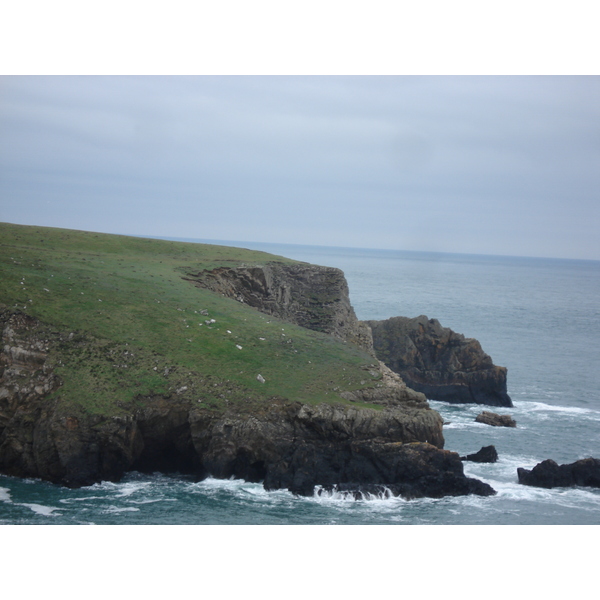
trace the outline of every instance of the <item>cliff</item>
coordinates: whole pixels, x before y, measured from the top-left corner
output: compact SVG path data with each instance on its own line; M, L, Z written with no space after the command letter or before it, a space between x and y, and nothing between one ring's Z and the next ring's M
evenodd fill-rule
M465 477L458 454L443 450L442 420L424 398L373 357L369 329L357 321L348 298L346 283L342 272L239 249L14 226L1 226L0 273L4 285L0 297L0 472L12 475L39 478L74 487L105 480L118 480L127 470L176 472L263 481L267 489L287 488L299 494L311 494L318 487L344 486L348 490L359 490L363 485L382 486L407 497L494 493L489 486Z
M309 329L325 333L373 352L371 332L367 325L358 321L350 302L347 282L342 270L303 263L289 265L275 262L262 266L221 267L189 274L185 279L199 286L246 304L268 314Z
M473 403L497 406L512 406L512 402L507 393L506 368L494 365L491 358L482 349L478 341L441 326L439 321L422 315L416 318L396 317L381 321L366 321L371 328L376 356L401 377L412 389L422 392L427 398L455 403Z
M312 406L276 397L225 408L206 407L180 393L138 397L134 406L114 414L100 415L61 406L60 397L48 395L63 386L52 365L57 355L68 356L63 347L78 343L73 338L52 330L27 315L5 311L1 315L3 348L0 358L2 372L0 392L0 470L7 474L39 478L74 487L105 480L117 481L129 470L192 473L199 479L210 475L223 478L236 477L263 483L267 489L286 488L298 494L311 495L317 486L359 492L373 485L408 498L465 494L492 495L492 488L464 476L458 454L443 450L442 421L438 413L429 409L422 398L398 396L397 379L387 373L375 402L386 398L384 409L324 404Z

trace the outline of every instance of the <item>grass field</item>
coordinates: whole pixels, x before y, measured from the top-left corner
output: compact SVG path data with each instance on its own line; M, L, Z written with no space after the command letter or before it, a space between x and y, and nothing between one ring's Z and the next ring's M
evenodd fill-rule
M240 303L196 287L182 278L182 273L228 265L262 265L275 260L288 263L295 261L261 252L221 246L166 241L48 228L0 224L0 308L20 310L40 320L47 326L47 336L56 338L49 356L64 384L58 393L64 410L82 410L104 415L142 403L144 395L175 394L215 407L237 402L260 402L272 395L309 403L343 401L337 392L375 384L365 367L375 361L368 353L331 337L283 322ZM265 378L265 384L256 380L259 373Z

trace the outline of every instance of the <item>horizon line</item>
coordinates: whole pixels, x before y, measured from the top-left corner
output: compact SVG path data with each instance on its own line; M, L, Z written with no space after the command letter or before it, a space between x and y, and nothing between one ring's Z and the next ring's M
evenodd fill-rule
M208 243L216 245L225 245L233 243L238 244L259 244L277 246L287 246L317 248L348 250L360 250L386 252L397 252L459 256L526 259L541 260L580 261L593 262L600 262L600 259L584 258L576 258L549 256L534 256L467 252L462 252L439 250L414 250L395 248L382 248L355 246L338 246L315 244L307 244L283 242L269 242L245 240L224 240L208 238L199 238L164 236L148 236L132 234L133 237L149 237L153 239L161 239L169 241L177 241L191 243Z
M382 248L351 246L338 246L315 244L280 242L272 242L245 240L226 240L207 238L197 238L173 236L125 233L117 233L102 231L96 231L88 229L76 229L68 227L14 223L6 221L0 221L0 223L28 227L40 227L52 229L63 229L73 231L111 235L120 235L126 237L130 237L176 241L187 243L215 243L215 245L240 244L256 244L307 247L348 250L360 250L390 252L398 252L430 254L499 258L515 258L541 260L552 260L571 261L600 262L600 258L580 258L549 256L532 256L512 254L500 254L450 251L440 250L414 250L395 248Z

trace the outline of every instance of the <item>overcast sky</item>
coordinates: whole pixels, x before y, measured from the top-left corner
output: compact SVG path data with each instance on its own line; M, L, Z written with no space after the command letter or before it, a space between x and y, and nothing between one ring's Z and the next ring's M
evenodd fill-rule
M316 77L280 76L106 77L0 76L0 221L124 234L373 248L600 259L600 77L522 76L515 77L391 76Z

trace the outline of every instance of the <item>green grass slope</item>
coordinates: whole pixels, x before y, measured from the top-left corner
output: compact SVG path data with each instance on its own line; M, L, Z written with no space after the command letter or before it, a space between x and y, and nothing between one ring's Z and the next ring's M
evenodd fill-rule
M365 367L375 361L368 353L323 334L280 321L243 304L199 288L181 278L184 272L226 265L263 265L269 261L295 262L261 252L221 246L164 241L60 229L0 224L0 308L22 311L43 322L50 347L49 359L64 383L58 392L62 407L68 411L78 410L99 414L112 414L143 404L143 396L175 394L215 408L238 402L261 402L271 395L309 403L343 401L337 393L375 384ZM263 384L256 379L259 373L267 380Z

